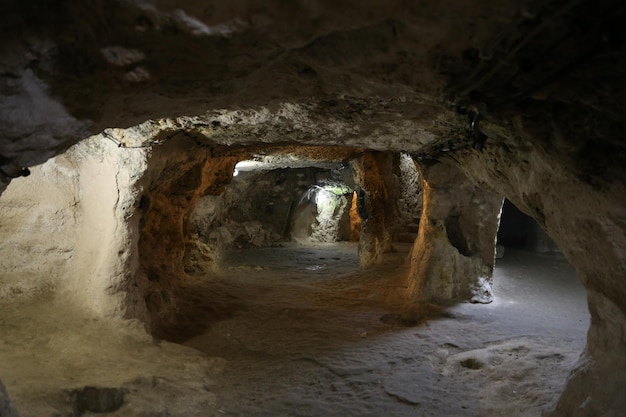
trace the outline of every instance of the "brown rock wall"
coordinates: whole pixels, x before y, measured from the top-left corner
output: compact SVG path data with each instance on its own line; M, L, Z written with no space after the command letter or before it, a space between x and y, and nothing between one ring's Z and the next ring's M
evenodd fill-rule
M177 314L182 311L180 289L186 283L185 262L185 253L194 249L195 242L191 240L193 229L191 222L191 215L196 202L202 196L207 194L218 195L222 193L225 187L232 179L232 173L238 157L212 157L210 152L196 146L192 141L173 141L153 150L145 175L141 209L141 225L139 231L138 249L139 269L136 279L144 297L152 329L157 333L176 321Z

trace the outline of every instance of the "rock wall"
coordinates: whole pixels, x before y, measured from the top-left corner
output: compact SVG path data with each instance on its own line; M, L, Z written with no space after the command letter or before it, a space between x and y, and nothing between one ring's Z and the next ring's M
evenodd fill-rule
M18 176L21 168L40 164L68 148L79 140L89 136L87 123L78 120L68 112L64 105L50 95L50 89L28 65L37 57L48 52L53 46L46 40L33 36L29 45L22 49L25 45L14 39L4 37L0 44L0 53L3 57L0 68L0 125L5 127L0 135L2 142L0 146L0 182L7 182L7 176Z
M239 157L235 156L223 157L213 157L209 149L199 148L195 142L185 139L170 141L159 147L154 149L141 183L141 195L137 199L139 207L139 218L137 252L139 267L136 276L136 283L144 299L152 332L162 335L177 325L179 314L185 314L188 301L181 293L188 282L186 268L193 268L194 255L199 263L211 262L211 257L203 256L203 249L198 247L199 241L193 238L192 212L197 201L203 195L220 195L231 180L234 167Z
M350 231L349 239L347 240L354 242L354 241L359 242L362 228L362 220L358 212L358 196L356 190L352 195L352 200L349 213Z
M454 165L436 162L420 165L420 177L424 194L423 209L418 236L413 251L409 276L409 297L424 302L447 303L462 300L485 303L491 302L493 298L491 287L495 256L495 242L503 199L500 195L480 189L472 182Z
M75 165L69 158L60 156L37 167L33 168L29 177L14 179L2 195L0 202L2 214L0 221L0 267L2 271L0 278L0 298L5 298L32 295L59 287L60 283L67 282L70 271L69 263L78 249L75 244L77 229L82 219L82 212L79 207L79 180Z
M0 258L3 273L0 277L0 297L31 296L38 293L52 291L59 297L91 314L113 318L138 318L149 326L157 326L175 312L177 303L176 291L185 276L186 263L194 265L185 255L197 255L195 240L191 239L190 215L197 199L204 194L220 194L231 179L233 167L239 157L212 157L210 149L198 147L196 143L186 138L173 139L158 147L144 146L120 147L100 134L79 143L63 154L33 169L29 177L14 179L0 200L2 207Z
M122 149L100 136L90 139L69 150L68 155L77 161L80 180L78 187L78 201L82 216L82 220L76 231L76 251L72 260L71 283L65 291L68 297L75 298L75 302L83 305L101 316L123 317L125 316L145 318L145 310L142 296L134 282L134 278L138 264L136 245L137 241L136 229L138 220L136 213L138 182L147 166L148 149Z
M137 262L132 229L135 209L136 183L146 165L147 149L121 149L99 135L74 145L68 152L32 169L31 176L13 180L0 201L7 216L2 228L4 244L0 247L3 261L2 294L30 294L43 291L53 290L66 299L92 313L120 317L125 315L142 316L141 297L131 283Z
M540 226L533 220L528 226L529 239L528 246L529 249L534 251L541 252L550 252L555 253L560 252L559 248L541 226Z
M579 278L587 289L591 322L586 349L580 360L579 366L572 374L553 416L589 417L621 412L626 406L623 394L626 390L626 282L623 277L626 266L626 223L626 189L624 183L596 176L581 175L581 167L571 166L563 157L570 154L573 141L560 141L558 136L550 136L549 142L538 140L537 131L532 131L520 119L507 131L492 124L485 128L491 138L483 152L465 151L456 154L454 158L467 176L477 183L504 195L523 211L533 217L555 242L566 257L576 267ZM618 165L608 165L604 168L618 176L621 169ZM512 139L521 136L528 139L522 144Z
M349 215L351 200L344 195L336 195L332 194L326 201L317 199L316 206L316 210L317 214L315 220L314 229L310 236L310 241L318 243L332 243L341 240L348 240L349 238L347 231L349 224Z
M191 241L195 243L189 252L185 254L185 271L192 274L198 274L209 273L217 270L221 263L224 254L233 244L234 238L230 230L226 227L218 226L216 219L221 205L222 195L207 195L199 198L191 214Z
M398 202L400 213L406 224L415 223L420 218L422 210L422 192L418 169L414 161L410 155L404 153L400 153L398 166L399 170L400 192L400 198Z

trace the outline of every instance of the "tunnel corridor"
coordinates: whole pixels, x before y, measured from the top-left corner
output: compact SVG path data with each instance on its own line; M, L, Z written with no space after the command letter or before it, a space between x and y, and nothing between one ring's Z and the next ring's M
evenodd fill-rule
M626 124L626 36L626 3L621 0L367 0L257 0L86 0L70 2L6 0L0 7L0 232L0 416L5 417L85 417L97 414L128 417L285 416L325 416L616 417L626 410Z
M291 245L275 248L234 250L226 259L226 266L220 278L232 288L230 294L241 306L228 318L213 324L203 333L183 343L210 356L224 357L228 363L213 387L219 399L219 415L242 416L397 416L430 415L463 416L471 415L492 416L512 415L533 416L557 397L565 377L573 366L584 345L589 317L586 308L584 289L577 281L573 268L561 258L532 252L510 251L499 261L495 271L495 301L491 304L462 304L446 310L437 309L407 310L398 291L406 265L391 264L368 270L359 270L354 244L339 243L320 246Z
M254 148L220 156L188 153L197 146L187 141L173 141L149 155L148 164L134 162L153 183L143 182L120 203L119 188L82 195L82 208L98 207L101 217L73 211L76 188L111 183L101 174L119 163L116 156L99 161L96 169L77 158L78 150L33 171L31 178L16 181L3 197L21 214L28 201L18 188L22 182L52 183L57 192L47 205L33 206L31 228L40 228L41 213L64 213L59 226L81 224L89 234L93 248L112 237L111 230L123 231L130 218L128 238L137 243L137 252L130 252L127 265L138 265L132 288L125 296L139 313L144 301L148 316L140 314L106 344L99 364L88 364L88 351L101 351L79 336L69 339L63 327L53 326L51 358L65 363L68 339L83 347L72 348L80 367L75 380L84 380L86 371L108 366L113 356L125 356L134 343L148 358L165 354L159 346L188 347L209 359L210 381L202 383L211 396L196 394L192 377L190 398L198 401L199 413L217 409L215 415L378 416L382 410L396 416L413 415L417 411L434 415L504 415L520 407L527 416L548 406L561 392L562 382L583 348L588 319L584 297L574 272L563 258L507 249L491 278L501 198L460 180L458 171L439 173L440 167L419 166L409 154L341 148ZM69 323L79 329L89 325L74 311L78 288L70 281L38 289L35 304L21 304L21 320L35 329L63 316L75 316ZM76 406L81 391L71 391L68 398L46 386L60 376L53 366L43 366L48 374L33 388L19 383L34 376L25 359L4 350L4 359L15 363L5 374L18 404L31 401L34 389L51 396L39 406L61 408L68 401ZM153 395L140 375L129 384L128 370L118 369L130 359L119 359L114 373L104 372L100 384L124 378L125 408ZM451 276L450 287L429 289L434 297L448 302L415 301L415 282L433 273ZM41 355L39 339L23 339L9 327L5 329L25 353ZM460 303L466 293L447 292L456 285L462 292L466 281L485 286L467 303ZM76 179L64 177L63 164L83 165L83 174ZM145 345L134 326L144 323L157 349ZM120 212L121 221L100 224L108 206ZM95 337L108 323L93 315L94 328L86 333ZM177 354L156 363L171 363L170 375L176 375ZM93 139L78 147L112 146ZM136 365L139 375L153 372L139 361ZM130 164L128 178L143 181ZM162 387L180 386L179 375ZM80 285L101 285L94 277ZM450 394L459 400L451 404L444 399ZM70 253L78 267L81 257ZM326 230L320 239L315 228ZM435 264L427 258L436 251ZM451 275L450 264L459 270Z

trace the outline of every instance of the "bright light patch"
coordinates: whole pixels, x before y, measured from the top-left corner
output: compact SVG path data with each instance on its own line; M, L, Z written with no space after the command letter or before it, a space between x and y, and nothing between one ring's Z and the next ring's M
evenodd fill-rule
M332 197L330 196L328 192L320 188L316 194L316 204L319 206L323 206L327 205L330 201Z
M263 162L251 160L246 160L238 162L235 166L236 171L251 171L253 170L262 168L265 164Z

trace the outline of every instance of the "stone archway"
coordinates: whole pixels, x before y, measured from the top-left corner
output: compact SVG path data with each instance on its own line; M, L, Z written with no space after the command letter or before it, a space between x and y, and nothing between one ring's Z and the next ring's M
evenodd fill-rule
M622 231L622 220L625 214L626 194L623 184L612 183L605 188L583 181L568 169L563 169L557 160L543 149L526 145L524 151L525 164L514 163L515 148L504 138L500 138L506 145L494 144L481 153L469 153L457 157L461 169L474 181L505 195L518 207L534 218L554 241L577 271L580 279L587 290L591 322L586 349L580 360L579 367L571 376L554 415L567 415L571 409L577 410L573 415L587 416L598 415L604 409L621 409L625 405L621 396L626 386L625 371L626 362L623 356L626 319L626 308L620 300L625 291L623 278L625 242ZM593 383L602 374L603 384ZM486 169L486 161L497 162Z

